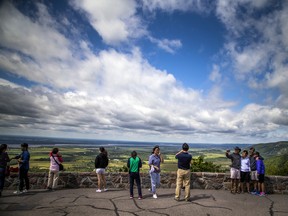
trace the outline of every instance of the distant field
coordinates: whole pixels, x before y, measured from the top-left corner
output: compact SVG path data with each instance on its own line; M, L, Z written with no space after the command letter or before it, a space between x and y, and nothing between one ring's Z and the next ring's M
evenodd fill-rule
M65 146L59 148L61 153L63 157L65 169L67 171L82 171L89 172L94 170L94 162L95 158L98 153L98 148L84 147L69 147ZM109 164L108 171L115 172L120 171L124 171L131 151L135 150L135 147L106 147L109 155ZM53 147L46 146L44 147L30 147L29 150L31 157L30 161L30 165L31 171L38 172L48 171L49 167L49 153ZM206 161L211 161L224 167L227 168L231 161L225 158L223 150L214 150L214 151L202 149L191 149L191 152L194 158L204 154ZM165 162L161 165L163 172L169 172L177 170L177 161L175 158L175 153L179 150L172 147L168 147L166 148L162 148L161 151L164 157ZM148 172L149 167L148 164L148 158L151 153L151 149L146 147L140 147L136 149L138 156L143 160L143 165L142 172ZM16 156L21 153L20 149L14 148L10 148L8 152L10 157ZM11 166L17 166L16 160L11 160Z
M173 155L181 149L181 143L136 142L128 141L75 139L59 138L36 137L4 136L0 136L0 143L6 143L10 148L8 152L11 157L20 153L19 143L25 142L29 143L31 156L31 172L39 172L48 171L49 167L49 153L54 146L58 147L63 156L65 168L68 171L76 172L83 171L88 172L94 170L94 161L97 154L99 146L104 146L108 152L110 161L108 171L115 172L127 170L126 164L132 150L136 150L143 163L142 172L148 172L148 158L154 145L160 145L161 151L166 162L162 166L162 172L176 171L177 167L177 162ZM280 142L256 144L254 146L265 159L264 162L266 167L267 175L288 175L288 141L280 141ZM231 161L225 157L225 150L234 148L235 144L210 144L190 143L190 151L195 159L203 154L205 162L212 162L217 165L221 165L221 170L228 171ZM244 144L237 144L242 149L247 149L252 145ZM17 161L13 160L11 163L12 166L17 166Z

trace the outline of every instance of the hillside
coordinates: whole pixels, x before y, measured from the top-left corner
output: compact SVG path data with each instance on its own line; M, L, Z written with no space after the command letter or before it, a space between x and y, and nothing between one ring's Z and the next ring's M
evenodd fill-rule
M273 143L258 144L254 145L255 149L265 158L264 162L266 167L266 174L269 175L282 175L287 176L288 174L288 141L282 141Z
M286 154L288 153L288 141L278 141L280 142L267 143L263 143L254 145L253 147L255 147L256 151L260 152L260 154L264 157L269 158L273 156L281 155Z

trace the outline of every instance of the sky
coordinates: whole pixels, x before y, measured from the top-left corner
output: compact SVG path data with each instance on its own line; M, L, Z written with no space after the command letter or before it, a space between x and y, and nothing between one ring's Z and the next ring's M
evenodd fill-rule
M18 135L75 138L169 142L212 143L255 143L288 140L288 1L274 0L108 0L71 0L7 1L0 1L0 135Z

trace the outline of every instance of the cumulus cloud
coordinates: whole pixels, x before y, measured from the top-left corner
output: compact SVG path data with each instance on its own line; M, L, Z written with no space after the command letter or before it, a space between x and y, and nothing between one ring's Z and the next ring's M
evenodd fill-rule
M125 0L121 1L105 0L94 1L86 0L76 0L71 4L76 8L82 10L83 12L88 18L91 24L100 35L107 44L117 44L121 42L127 42L129 38L137 38L142 36L146 34L146 29L141 20L136 14L137 7L137 3L133 0Z
M239 112L232 111L236 101L224 101L221 97L221 88L217 85L206 95L202 91L182 86L170 72L156 68L143 57L140 49L132 45L132 51L124 53L112 48L95 53L89 46L89 41L80 38L76 42L65 35L61 28L74 28L73 24L66 20L62 26L53 19L44 5L39 3L37 16L33 20L18 10L12 4L5 2L0 9L0 24L1 28L0 41L0 68L17 77L20 76L36 83L31 87L0 79L0 121L1 131L13 130L24 131L53 131L55 135L60 131L84 136L126 138L136 139L150 137L166 140L178 140L190 137L195 141L206 141L212 142L220 138L229 141L238 141L257 136L263 138L287 125L287 110L265 105L250 104ZM113 8L110 1L76 1L72 4L86 13L91 23L107 44L119 43L137 35L133 35L133 31L139 27L140 22L136 14L137 6L134 1L126 1L117 7L113 1ZM251 63L245 54L254 51L247 48L239 50L236 45L230 46L231 55L235 60L235 68L239 63L239 74L247 75L251 69L255 70L262 67L261 58ZM161 40L153 38L152 42L168 52L172 53L182 46L181 41L165 39ZM222 77L219 66L215 64L210 75L210 80L217 83L221 81ZM266 76L266 80L276 80L274 72ZM285 107L285 97L278 97L278 103ZM285 64L276 72L285 75ZM285 55L277 55L277 60L281 63ZM166 1L171 5L179 1ZM278 137L285 137L285 134L278 133ZM240 64L245 64L247 68L241 68ZM159 1L154 1L159 5L164 8ZM191 1L191 5L198 1ZM140 27L140 31L147 31ZM258 52L262 50L261 45Z

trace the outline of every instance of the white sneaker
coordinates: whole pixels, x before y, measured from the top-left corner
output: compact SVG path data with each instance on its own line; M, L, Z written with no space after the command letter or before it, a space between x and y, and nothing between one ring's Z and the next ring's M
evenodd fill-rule
M24 188L23 193L27 193L28 191L29 190L25 189Z
M157 196L157 194L153 194L153 198L155 199L159 198Z
M101 193L99 192L103 192L99 189L97 189L96 192Z
M104 192L108 191L108 189L106 188L104 188Z
M24 192L20 191L14 191L13 194L22 194Z

